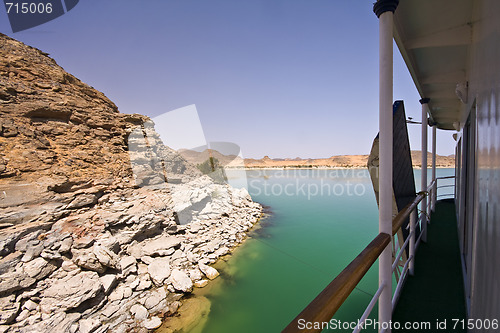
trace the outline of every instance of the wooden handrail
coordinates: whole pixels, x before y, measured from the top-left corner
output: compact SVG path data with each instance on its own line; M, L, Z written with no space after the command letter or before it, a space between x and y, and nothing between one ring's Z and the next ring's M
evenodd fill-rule
M299 329L300 322L309 323L319 322L321 327L321 323L330 321L336 312L351 293L366 273L391 241L391 236L386 233L381 233L326 287L286 328L282 332L286 333L301 332L321 332L323 329L315 329L313 324L310 328Z
M391 241L392 239L391 235L385 233L380 233L331 283L330 283L282 332L286 333L303 332L321 332L323 329L315 329L314 324L309 328L299 329L299 320L303 320L303 323L320 323L329 321L354 289L366 273ZM423 191L417 194L416 198L398 213L393 219L392 236L396 234L401 227L405 220L428 193Z
M428 186L426 190L427 191L428 191L432 190L435 184L437 184L437 179L433 180L432 180L430 184Z
M411 202L406 206L395 216L393 220L392 233L393 237L396 234L403 224L406 219L413 210L422 200L427 194L426 192L419 192L414 200Z

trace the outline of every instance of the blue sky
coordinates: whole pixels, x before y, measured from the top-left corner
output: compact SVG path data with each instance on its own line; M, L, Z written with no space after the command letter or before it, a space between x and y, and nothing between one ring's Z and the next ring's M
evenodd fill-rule
M378 129L378 21L372 10L372 0L363 1L299 0L222 0L198 1L82 0L72 11L48 23L22 32L12 33L4 7L0 8L0 32L47 52L66 70L107 95L123 113L141 113L152 117L192 104L196 105L207 141L231 141L241 146L244 157L326 157L343 154L368 154ZM395 81L394 98L405 100L407 115L420 120L419 97L399 53L395 47ZM438 154L454 154L454 143L449 132L438 131ZM411 149L420 149L420 127L413 124L410 128Z

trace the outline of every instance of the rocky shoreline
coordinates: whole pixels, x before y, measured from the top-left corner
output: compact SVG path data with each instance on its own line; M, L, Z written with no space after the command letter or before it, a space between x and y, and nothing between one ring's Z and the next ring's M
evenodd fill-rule
M216 218L208 218L185 225L176 225L168 190L137 189L117 191L101 196L98 204L91 209L83 209L75 215L57 220L48 231L41 229L30 232L10 233L10 239L2 238L4 256L1 260L0 302L2 310L0 332L126 332L157 328L162 324L163 317L175 314L182 302L182 297L197 287L203 287L218 275L218 271L208 265L225 255L245 239L246 233L257 221L262 213L260 205L252 202L246 190L231 190L230 203L222 199L214 209L224 211ZM78 237L77 228L86 229L84 236ZM214 190L221 186L227 190L229 186L213 184Z
M222 286L231 269L229 265L234 264L233 258L241 248L245 246L245 242L249 238L259 237L259 232L263 226L262 222L269 217L269 207L263 206L261 215L259 219L259 223L254 224L252 228L246 232L247 236L244 241L235 247L228 253L218 258L212 267L220 272L221 277L215 281L209 283L206 287L193 289L192 293L183 298L183 304L174 316L168 318L156 331L158 333L188 332L202 332L203 327L210 315L211 305L210 295L214 293L223 293L224 291Z

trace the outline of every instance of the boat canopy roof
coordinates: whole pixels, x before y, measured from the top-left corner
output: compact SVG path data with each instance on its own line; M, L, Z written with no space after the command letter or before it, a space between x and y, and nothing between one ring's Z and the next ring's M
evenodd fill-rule
M401 0L395 13L394 22L394 38L418 90L421 98L430 98L429 107L431 121L437 124L437 128L451 130L457 129L458 125L466 108L467 99L468 73L473 36L474 10L473 0ZM462 100L458 97L462 94Z

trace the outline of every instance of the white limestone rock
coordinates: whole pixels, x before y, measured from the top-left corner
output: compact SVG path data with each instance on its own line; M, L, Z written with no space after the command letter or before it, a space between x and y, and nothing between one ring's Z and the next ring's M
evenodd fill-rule
M181 241L178 237L172 236L167 236L165 235L150 241L146 241L137 244L129 248L129 254L137 258L140 258L144 256L152 256L156 255L163 256L169 255L174 252L174 248L180 245Z
M77 313L72 313L58 312L53 315L45 318L42 317L42 321L28 327L24 327L19 331L23 333L34 332L75 332L76 330L70 328L74 327L76 328L79 326L75 325L80 318L81 318L81 314Z
M159 288L153 291L152 291L150 295L146 298L144 302L144 306L149 310L157 305L166 298L167 294L164 288Z
M83 302L96 296L102 289L102 284L97 273L90 271L85 271L73 276L68 276L60 280L56 280L51 286L42 292L42 298L40 304L41 311L44 313L51 313L58 309L62 311L77 307Z
M30 311L26 309L24 309L17 315L16 320L17 322L21 322L28 318L30 315Z
M95 241L95 238L88 236L84 236L86 237L82 237L75 239L74 240L72 246L73 249L82 249L90 247Z
M253 202L252 201L251 197L246 189L244 188L239 189L233 188L232 191L232 196L233 204L238 207L249 207L249 203Z
M64 260L61 265L61 268L65 271L70 272L79 269L78 265L76 265L73 261L69 260Z
M12 292L30 287L39 280L45 278L55 270L57 266L40 257L23 264L19 264L12 270L0 275L0 295L5 295Z
M194 281L194 286L198 288L202 288L206 286L207 286L209 281L205 279L201 279L203 280L199 280L195 282Z
M17 301L16 303L16 298L14 294L8 295L10 296L0 298L0 325L7 324L11 323L16 317L19 311L20 305Z
M136 259L132 256L123 256L120 260L120 265L122 270L125 270L129 268L130 267L135 267L136 269L136 263L137 263Z
M120 269L120 258L114 253L106 248L106 247L98 245L93 246L93 252L99 262L104 266L109 267L115 269Z
M170 261L168 258L155 258L148 266L148 272L153 282L158 286L162 286L164 282L171 274Z
M132 288L128 287L130 286L125 286L127 287L124 287L123 292L123 296L126 300L127 299L132 296L133 292Z
M199 263L198 267L205 275L208 279L212 280L219 276L219 272L214 268L209 266L202 263Z
M39 257L24 264L23 269L24 273L30 277L39 280L47 276L55 270L56 266L50 263L43 258Z
M149 319L144 321L143 324L143 325L146 329L151 330L155 329L161 326L162 322L160 318L156 316L154 316Z
M201 280L203 277L202 272L197 268L188 270L189 276L193 282L196 281Z
M116 284L117 280L116 275L112 274L107 274L105 275L104 275L99 278L103 286L103 290L106 295L113 289Z
M73 243L73 238L71 237L66 237L66 238L62 240L61 244L58 250L60 254L61 253L64 253L69 252Z
M31 300L28 300L24 303L23 308L24 308L31 311L36 310L38 306L39 305Z
M180 270L176 269L173 269L171 273L170 280L170 281L175 289L180 291L187 292L191 292L193 288L193 284L191 280L188 275L184 272Z
M22 259L20 259L24 262L27 262L39 256L44 248L43 244L41 243L40 243L37 245L28 246L24 255Z
M151 279L150 279L148 274L143 274L145 275L140 276L140 281L138 285L135 289L136 291L140 291L144 290L149 289L152 285Z
M79 333L91 333L101 326L101 321L97 318L90 318L86 319L82 319L77 323L79 324L78 329Z
M193 222L188 225L191 233L198 233L201 229L202 231L204 227L201 222Z
M75 264L79 266L102 274L105 272L106 268L98 259L94 253L92 249L76 249L73 247L71 251L73 256L72 260Z
M139 304L134 304L130 309L130 311L134 316L136 320L143 320L147 319L148 315L149 315L148 311L143 305Z
M120 286L113 290L109 296L108 295L108 300L112 302L115 301L119 301L123 299L124 295L124 286L121 284Z

